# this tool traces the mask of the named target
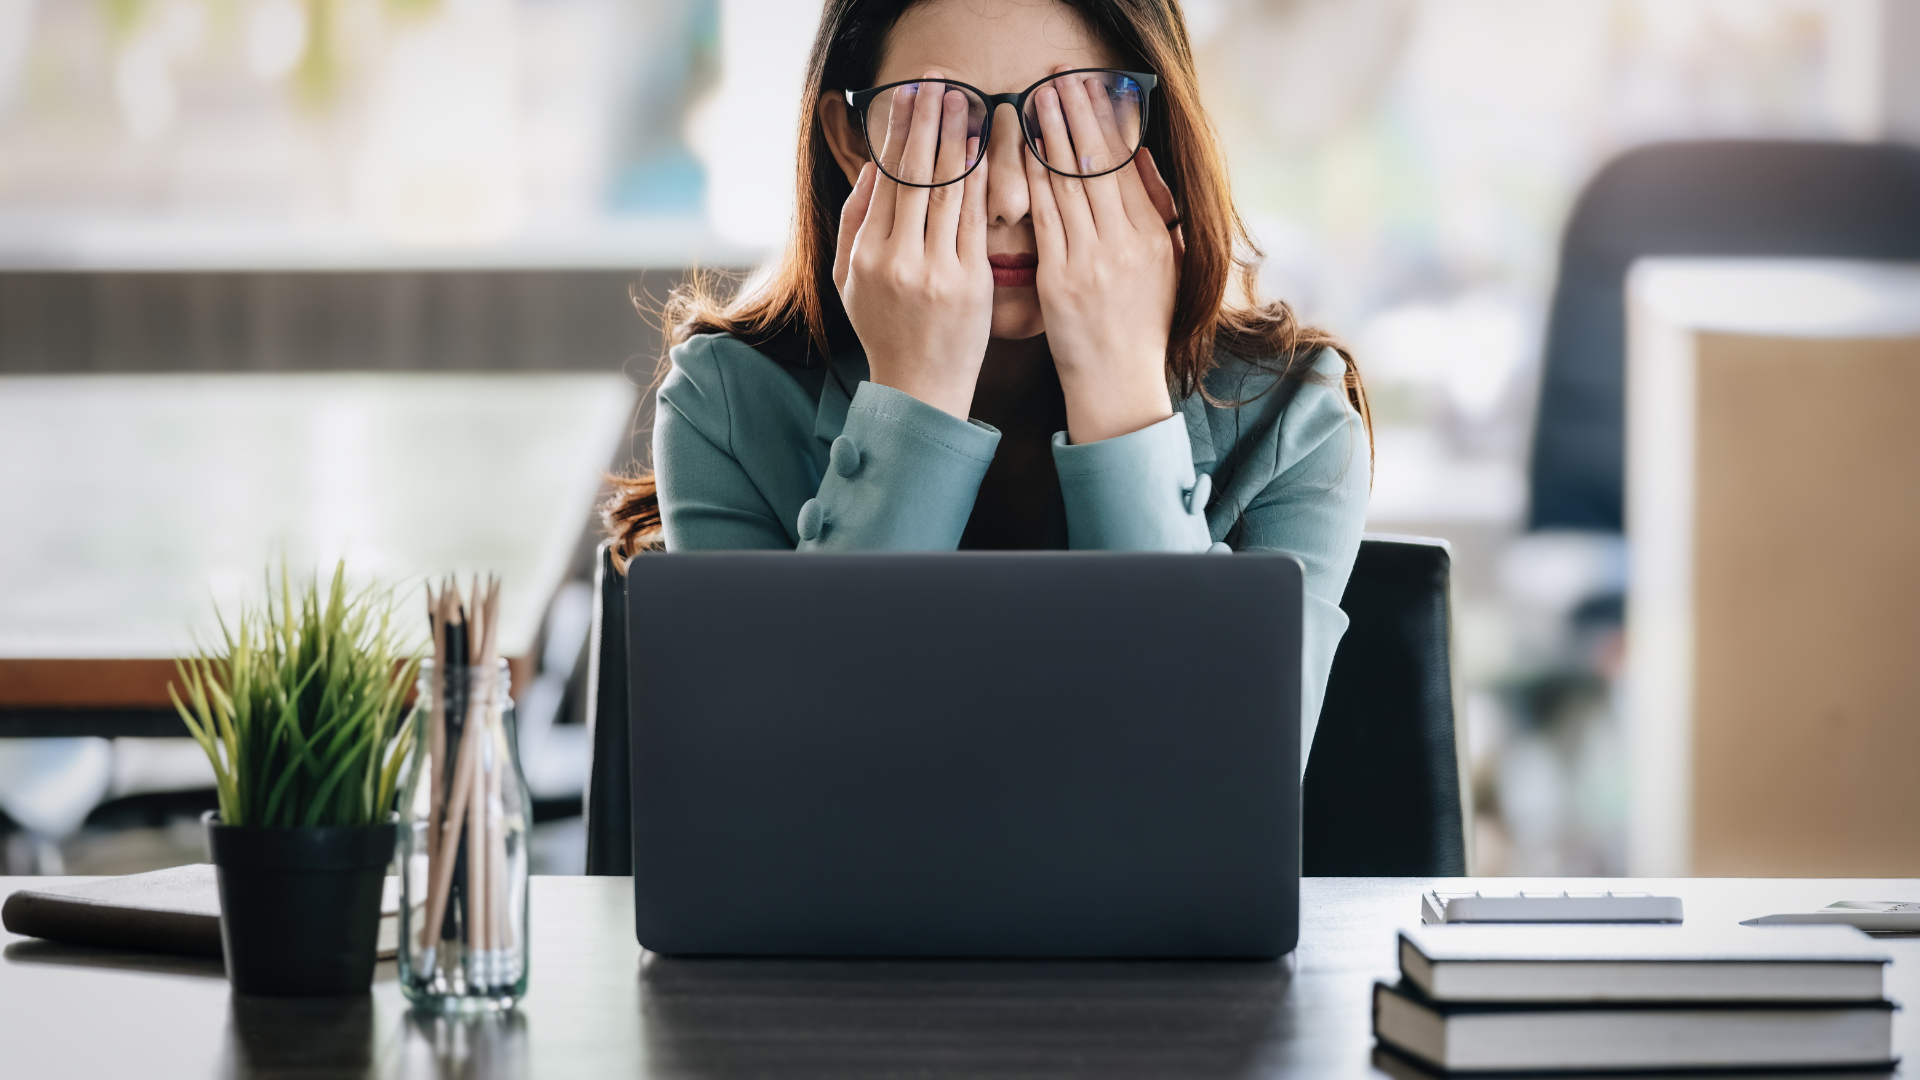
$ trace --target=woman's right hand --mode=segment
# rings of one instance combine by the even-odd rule
[[[994,284],[986,252],[985,160],[963,181],[929,189],[898,184],[868,161],[842,211],[832,276],[853,327],[866,351],[872,381],[898,389],[963,420],[967,418],[990,332]],[[961,92],[949,91],[940,95],[896,92],[884,146],[878,151],[892,173],[909,179],[931,180],[936,173],[949,176],[985,150],[968,133],[968,104]],[[937,81],[939,72],[928,72],[924,78]]]

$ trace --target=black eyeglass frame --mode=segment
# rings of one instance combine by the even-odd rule
[[[1087,68],[1054,73],[1016,94],[990,95],[969,84],[950,79],[909,79],[860,91],[843,91],[847,105],[859,118],[860,130],[871,160],[880,168],[867,126],[867,111],[873,99],[882,93],[903,86],[934,82],[970,91],[986,103],[986,113],[979,138],[984,149],[991,137],[994,119],[1001,104],[1013,106],[1027,147],[1044,167],[1055,174],[1076,179],[1089,179],[1118,171],[1131,162],[1131,156],[1109,169],[1093,174],[1070,173],[1053,167],[1034,144],[1034,133],[1028,130],[1024,117],[1024,106],[1033,93],[1050,82],[1070,75],[1096,73],[1117,74],[1131,79],[1141,87],[1140,141],[1143,146],[1149,122],[1151,95],[1157,84],[1156,74],[1104,68]],[[924,184],[900,180],[887,174],[894,182],[906,186],[929,188],[944,186],[964,180],[985,157],[984,150],[974,163],[953,180]]]

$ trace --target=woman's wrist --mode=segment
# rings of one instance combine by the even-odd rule
[[[977,367],[971,372],[960,374],[953,373],[897,372],[875,365],[871,371],[871,381],[898,390],[965,422],[971,415],[971,405],[978,376]]]
[[[1126,435],[1164,421],[1174,414],[1161,362],[1151,366],[1114,364],[1104,371],[1084,372],[1061,370],[1060,375],[1066,405],[1069,441],[1077,446]]]

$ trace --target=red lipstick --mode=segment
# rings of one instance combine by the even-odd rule
[[[1037,255],[1031,253],[1010,253],[989,255],[995,286],[1000,288],[1034,287],[1036,278]]]

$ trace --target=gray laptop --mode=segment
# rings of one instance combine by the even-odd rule
[[[632,560],[628,578],[634,870],[638,941],[664,954],[1010,957],[1273,957],[1292,950],[1297,939],[1300,856],[1299,744],[1301,568],[1290,556],[1084,553],[810,554],[747,553],[650,555]]]

